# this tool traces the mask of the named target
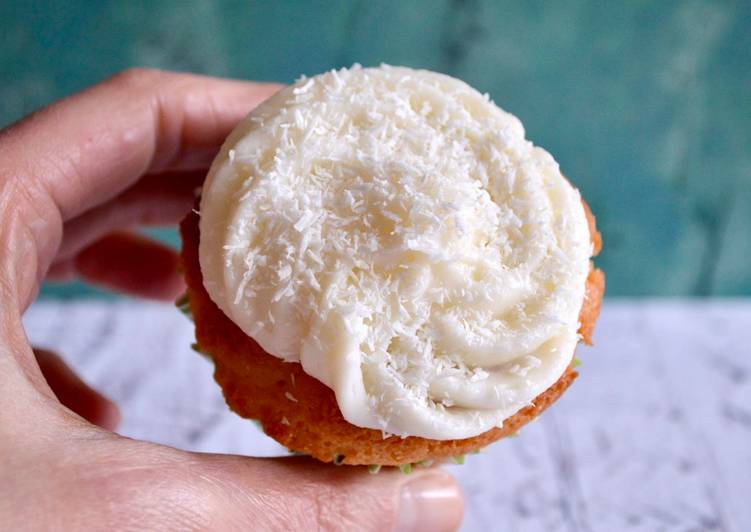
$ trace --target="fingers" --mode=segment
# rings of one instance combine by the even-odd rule
[[[51,265],[46,274],[46,279],[57,282],[66,282],[75,280],[76,276],[77,276],[74,259],[68,259],[54,263]]]
[[[119,230],[145,225],[167,225],[179,222],[191,209],[195,201],[195,192],[202,183],[206,174],[204,170],[189,172],[174,172],[147,176],[115,198],[87,212],[64,225],[63,238],[55,259],[55,265],[68,261],[86,247],[104,235]],[[55,271],[61,270],[59,265]]]
[[[98,85],[43,109],[0,133],[0,211],[17,220],[16,226],[6,229],[24,233],[10,236],[24,244],[0,259],[0,267],[12,271],[11,294],[25,307],[44,273],[52,262],[61,238],[61,224],[115,197],[147,173],[196,169],[206,167],[226,136],[242,117],[277,90],[279,85],[224,80],[194,75],[135,69],[115,76]],[[26,263],[22,270],[14,264],[22,260]]]
[[[202,473],[223,488],[219,500],[227,509],[219,512],[232,519],[219,524],[227,528],[251,526],[258,529],[389,530],[428,530],[432,531],[455,530],[459,527],[463,513],[463,501],[461,492],[453,478],[439,469],[417,469],[407,476],[395,470],[385,469],[375,475],[368,474],[365,467],[334,467],[302,458],[288,458],[273,460],[246,459],[226,456],[204,456]]]
[[[131,185],[144,173],[206,167],[226,136],[242,117],[278,89],[279,85],[223,80],[201,76],[140,69],[134,69],[119,74],[94,87],[52,105],[14,126],[3,136],[0,149],[4,163],[19,178],[38,180],[54,200],[64,221],[110,199]]]
[[[115,232],[103,237],[85,249],[73,259],[73,270],[85,281],[95,286],[136,296],[168,301],[174,301],[185,289],[184,281],[179,269],[179,258],[175,251],[161,244],[139,235],[122,232]],[[70,262],[61,265],[61,270],[70,272]]]
[[[439,532],[458,529],[462,515],[462,496],[450,476],[438,470],[422,469],[408,475],[386,470],[372,476],[362,467],[324,465],[300,458],[271,460],[190,453],[145,442],[109,435],[97,438],[72,438],[60,433],[46,452],[37,454],[6,475],[11,484],[20,487],[9,491],[12,516],[23,516],[21,523],[32,530],[54,528],[63,515],[67,529],[121,530],[354,530],[359,531],[422,530]],[[39,511],[40,494],[44,495],[44,511]]]
[[[117,405],[83,382],[65,363],[58,355],[43,349],[35,348],[34,352],[40,369],[48,384],[60,402],[65,406],[85,419],[108,430],[115,430],[121,417]]]

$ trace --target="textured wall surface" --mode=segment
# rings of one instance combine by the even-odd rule
[[[565,172],[581,189],[596,214],[607,245],[598,263],[608,272],[608,295],[751,295],[751,11],[751,1],[617,2],[586,1],[550,2],[441,1],[247,2],[213,2],[194,0],[151,2],[34,2],[6,0],[0,4],[0,124],[6,124],[52,100],[82,88],[128,66],[141,65],[244,78],[284,81],[357,62],[370,66],[382,62],[428,68],[461,77],[523,120],[531,140],[552,152]],[[47,288],[45,295],[82,294],[81,288]]]

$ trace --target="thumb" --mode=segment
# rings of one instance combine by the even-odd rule
[[[445,531],[456,530],[461,523],[463,512],[462,494],[455,480],[447,473],[437,468],[418,469],[407,475],[391,468],[384,468],[377,474],[369,474],[367,468],[350,466],[334,467],[301,457],[290,457],[274,459],[252,459],[230,456],[204,455],[214,478],[214,484],[222,487],[222,504],[228,507],[221,513],[235,522],[225,523],[227,529],[243,528],[251,524],[253,528],[261,530],[352,530]]]

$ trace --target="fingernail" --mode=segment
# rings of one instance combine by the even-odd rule
[[[453,478],[445,472],[438,470],[425,473],[408,481],[402,486],[397,521],[395,529],[399,532],[438,531],[452,531],[458,529],[463,515],[463,501],[461,491]]]

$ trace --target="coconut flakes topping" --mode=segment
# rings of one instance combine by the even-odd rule
[[[342,414],[350,423],[405,437],[415,435],[438,440],[472,437],[500,424],[554,383],[568,367],[575,344],[591,248],[585,215],[577,191],[564,179],[550,154],[526,141],[520,121],[462,82],[436,73],[384,66],[377,68],[352,67],[301,80],[266,101],[235,129],[211,168],[202,196],[200,258],[206,290],[224,313],[274,357],[301,363],[305,371],[334,390]]]

